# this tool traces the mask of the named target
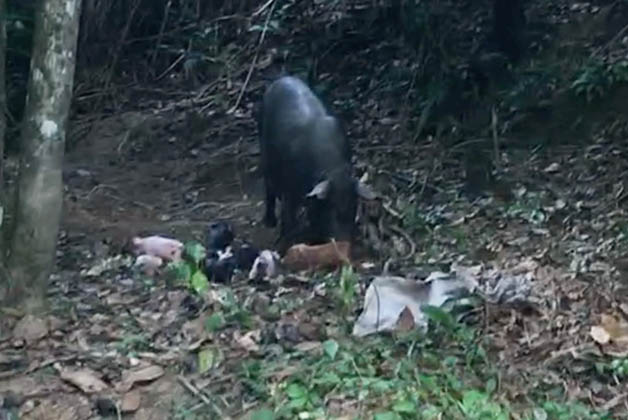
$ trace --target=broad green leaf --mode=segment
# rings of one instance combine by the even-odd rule
[[[324,351],[332,360],[335,359],[336,355],[338,351],[339,347],[338,343],[334,340],[328,340],[323,343],[323,347]]]
[[[216,365],[220,356],[219,352],[217,350],[209,348],[210,349],[205,349],[201,350],[198,354],[199,369],[199,373],[204,373]]]
[[[487,382],[485,386],[485,389],[488,394],[491,394],[496,390],[497,386],[496,381],[494,378],[490,378]]]
[[[191,270],[188,264],[184,261],[178,261],[176,262],[172,262],[167,265],[167,271],[170,275],[174,277],[174,279],[177,283],[182,284],[188,285],[190,280],[191,274]]]
[[[203,293],[207,291],[209,287],[209,283],[207,278],[205,274],[201,271],[197,270],[193,275],[190,282],[193,289],[199,294]]]
[[[274,414],[271,410],[267,409],[263,409],[255,411],[251,415],[250,420],[274,420],[275,418]]]
[[[441,308],[430,305],[423,305],[421,309],[432,321],[442,325],[450,331],[455,329],[456,324],[451,314],[441,309]]]
[[[416,412],[417,408],[415,404],[411,401],[405,400],[404,400],[396,402],[393,406],[393,410],[399,413],[412,413]]]
[[[207,331],[213,332],[218,330],[222,328],[225,324],[225,320],[221,312],[215,312],[205,320],[204,326]]]
[[[307,391],[302,385],[294,383],[292,383],[287,387],[286,392],[291,399],[305,398]]]
[[[204,260],[206,256],[206,250],[204,246],[197,242],[187,242],[184,247],[184,251],[185,255],[189,256],[196,265],[199,266],[200,262]]]
[[[390,412],[387,412],[379,413],[374,416],[374,420],[400,420],[401,418],[397,413],[389,411]]]
[[[291,399],[290,403],[288,405],[292,408],[301,409],[307,405],[308,401],[309,400],[305,397],[300,397],[295,399]]]

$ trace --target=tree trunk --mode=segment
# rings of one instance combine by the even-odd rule
[[[4,220],[7,206],[5,201],[4,180],[4,151],[6,128],[7,128],[6,119],[6,79],[5,75],[6,71],[6,64],[5,59],[7,51],[6,47],[7,43],[6,16],[6,0],[0,0],[0,301],[6,292],[7,281],[6,272],[4,271],[5,257],[5,249],[3,240],[5,227]]]
[[[34,35],[28,86],[28,95],[22,124],[20,169],[17,187],[17,202],[7,264],[9,279],[8,301],[12,304],[21,304],[27,311],[35,311],[44,306],[48,279],[54,266],[57,237],[60,223],[63,199],[62,180],[62,169],[67,121],[71,102],[75,65],[75,58],[80,12],[80,0],[42,0],[36,10]]]
[[[523,0],[494,0],[493,7],[493,34],[500,50],[513,62],[517,62],[523,53],[525,48],[524,39],[524,31],[526,23]]]
[[[3,166],[4,146],[5,142],[6,124],[6,79],[5,75],[6,71],[6,64],[5,59],[7,51],[6,8],[6,4],[5,0],[0,0],[0,233],[3,226],[2,222],[4,213],[5,204],[3,198],[4,187]],[[1,241],[2,235],[0,235],[0,250],[2,245]],[[5,261],[0,256],[0,261]]]

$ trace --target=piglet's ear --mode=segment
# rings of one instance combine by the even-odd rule
[[[329,180],[324,180],[315,185],[311,191],[305,196],[308,197],[315,197],[319,199],[325,199],[329,190]]]

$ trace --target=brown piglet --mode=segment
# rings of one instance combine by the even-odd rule
[[[319,245],[296,244],[289,248],[281,261],[282,265],[286,268],[297,271],[306,270],[334,269],[346,264],[350,264],[350,243],[346,241],[341,241],[337,242],[332,240],[332,242]]]

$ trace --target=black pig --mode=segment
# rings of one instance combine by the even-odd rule
[[[260,252],[258,249],[245,242],[235,249],[236,268],[242,271],[249,271],[253,265]]]
[[[224,221],[212,221],[208,227],[206,237],[206,247],[208,250],[223,250],[232,243],[234,236],[233,230],[230,224]]]
[[[220,250],[212,250],[208,251],[205,263],[205,274],[211,281],[221,283],[230,282],[236,268],[236,259],[232,252],[231,248],[227,247],[224,251]]]
[[[261,165],[266,190],[264,224],[269,227],[276,227],[275,203],[278,198],[281,202],[280,249],[285,250],[298,231],[296,215],[299,208],[305,204],[309,226],[309,241],[321,242],[334,238],[338,240],[350,240],[355,230],[355,222],[358,197],[372,200],[375,196],[371,190],[353,177],[351,161],[352,153],[351,148],[338,119],[331,115],[319,99],[303,81],[291,76],[284,76],[272,83],[264,94],[258,117],[260,137]]]

